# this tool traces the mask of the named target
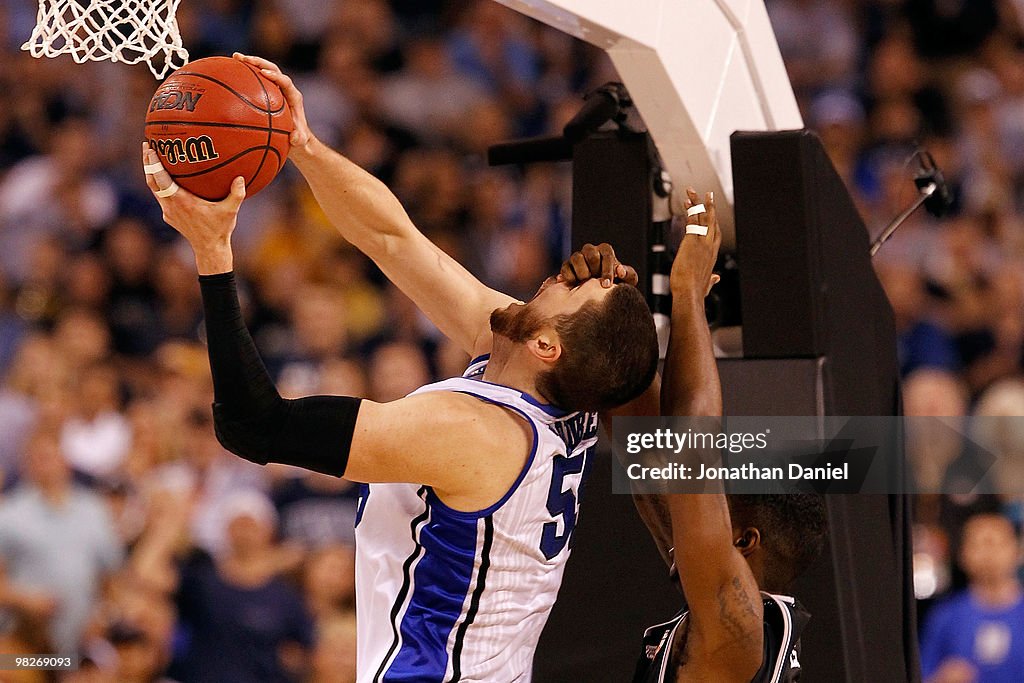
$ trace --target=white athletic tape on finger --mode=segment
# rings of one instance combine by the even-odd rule
[[[173,195],[178,191],[179,187],[176,183],[172,181],[172,184],[168,187],[164,189],[158,190],[155,193],[157,197],[164,198],[169,197]]]
[[[706,209],[705,204],[701,203],[693,206],[687,209],[687,217],[691,217],[699,214],[706,213]]]
[[[157,173],[164,169],[161,163],[158,162],[156,163],[144,165],[144,172],[148,175],[156,174]]]
[[[692,234],[702,236],[706,236],[708,233],[708,226],[704,226],[695,224],[686,224],[685,234]]]

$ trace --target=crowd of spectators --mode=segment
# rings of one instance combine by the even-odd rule
[[[164,224],[144,182],[139,163],[143,116],[156,83],[144,67],[33,59],[19,49],[36,19],[33,0],[1,0],[0,9],[0,474],[0,652],[80,652],[89,664],[68,680],[91,681],[345,681],[354,676],[353,530],[358,490],[349,482],[279,467],[260,468],[225,454],[213,435],[200,303],[190,253]],[[875,259],[896,314],[908,415],[1024,414],[1024,3],[1007,0],[768,0],[768,7],[806,123],[817,131],[873,233],[913,199],[914,152],[921,146],[933,154],[954,188],[954,211],[942,221],[917,213]],[[423,231],[490,285],[524,298],[560,263],[567,242],[570,190],[568,168],[555,164],[523,169],[488,169],[484,153],[491,142],[560,131],[586,90],[616,77],[602,53],[487,0],[185,0],[177,10],[183,38],[193,57],[244,51],[273,59],[297,80],[315,133],[390,185]],[[289,166],[268,189],[244,203],[235,242],[248,322],[282,394],[337,393],[390,401],[428,381],[460,372],[466,357],[442,339],[405,298],[328,226],[301,177]],[[960,528],[969,514],[983,509],[1021,522],[1023,495],[981,499],[923,498],[918,510],[919,586],[923,599],[965,584],[954,569]]]
[[[143,117],[156,84],[146,68],[33,59],[18,49],[36,19],[34,1],[0,2],[0,371],[4,379],[0,397],[0,652],[81,652],[87,665],[70,679],[94,681],[342,681],[354,679],[353,528],[359,489],[346,481],[281,467],[259,468],[224,452],[213,433],[200,304],[190,252],[162,221],[139,168]],[[491,285],[525,298],[561,259],[569,207],[570,176],[563,166],[521,172],[487,169],[483,152],[492,141],[559,130],[587,88],[613,78],[601,53],[490,2],[278,1],[182,2],[177,18],[192,58],[241,50],[273,59],[297,79],[317,135],[392,185],[421,229]],[[442,340],[405,297],[330,228],[300,176],[288,167],[269,189],[245,202],[236,235],[236,255],[250,328],[283,394],[336,393],[391,401],[436,378],[461,372],[467,358]]]
[[[922,149],[932,154],[952,186],[953,210],[940,221],[921,210],[875,256],[876,269],[895,312],[905,412],[908,416],[944,416],[941,424],[909,421],[910,457],[924,494],[915,499],[915,588],[921,601],[923,674],[930,683],[997,682],[1019,680],[1024,671],[1024,601],[1016,574],[1020,571],[1019,529],[1024,521],[1024,479],[1019,475],[1024,448],[1019,416],[1024,415],[1024,26],[1024,3],[1000,0],[878,0],[862,2],[826,2],[814,0],[769,0],[768,8],[807,125],[817,130],[874,236],[915,197],[912,179]],[[956,488],[957,473],[978,445],[1001,457],[985,480],[995,495],[968,495]]]

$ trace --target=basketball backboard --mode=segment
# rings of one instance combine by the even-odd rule
[[[734,244],[732,211],[733,195],[729,136],[736,130],[767,131],[803,128],[802,119],[762,0],[528,0],[496,0],[502,4],[605,50],[625,83],[646,124],[674,184],[673,213],[680,213],[686,185],[715,192],[722,223],[725,244]]]

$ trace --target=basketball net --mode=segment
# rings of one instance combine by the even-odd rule
[[[36,57],[54,57],[69,53],[77,63],[106,60],[134,64],[144,61],[157,79],[162,79],[168,71],[184,65],[188,59],[187,50],[183,47],[175,15],[180,0],[38,0],[37,22],[30,39],[21,47]]]

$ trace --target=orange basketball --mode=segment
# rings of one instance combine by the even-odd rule
[[[245,178],[247,197],[266,187],[282,168],[289,152],[289,137],[294,127],[290,110],[280,89],[254,67],[228,57],[209,57],[189,63],[171,74],[157,89],[150,103],[146,118],[145,136],[167,170],[180,186],[207,200],[219,200],[228,196],[233,178],[241,176]]]

